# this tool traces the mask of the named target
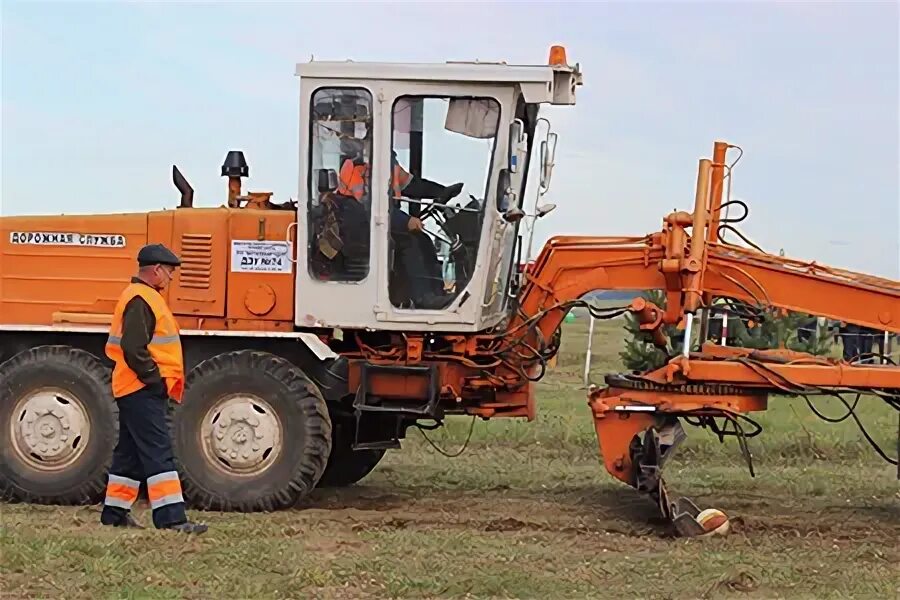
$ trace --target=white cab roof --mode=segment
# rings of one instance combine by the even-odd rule
[[[574,92],[574,87],[581,84],[581,74],[578,67],[549,65],[510,65],[502,63],[460,62],[434,63],[402,63],[358,62],[348,61],[314,61],[296,64],[295,75],[302,78],[325,79],[417,81],[471,83],[505,83],[521,85],[530,101],[556,103],[552,88],[564,86]]]
[[[523,66],[492,63],[387,63],[343,61],[316,61],[297,65],[295,74],[301,77],[320,78],[411,80],[473,81],[488,82],[552,82],[553,70],[549,65]]]

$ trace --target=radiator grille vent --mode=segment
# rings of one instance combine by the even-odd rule
[[[212,265],[212,234],[183,233],[181,239],[181,248],[180,287],[194,289],[209,289]]]

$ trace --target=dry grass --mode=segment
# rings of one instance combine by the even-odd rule
[[[212,527],[206,536],[189,540],[153,530],[126,532],[99,527],[97,507],[66,508],[2,504],[2,550],[0,584],[3,598],[717,598],[886,598],[900,595],[900,501],[895,468],[878,459],[850,421],[831,426],[814,417],[802,402],[772,398],[772,408],[761,419],[766,433],[751,441],[758,477],[750,478],[732,439],[723,445],[706,432],[689,428],[689,442],[667,473],[674,491],[688,494],[700,504],[721,507],[735,518],[735,534],[721,539],[685,540],[671,538],[657,520],[652,504],[604,473],[580,380],[585,327],[579,322],[567,327],[559,366],[540,386],[537,422],[477,422],[468,451],[455,460],[441,457],[414,432],[402,451],[391,453],[371,476],[351,489],[319,492],[295,510],[271,514],[202,514]],[[622,323],[603,323],[596,332],[594,377],[617,368]],[[862,419],[885,448],[896,448],[897,416],[871,400],[861,408]],[[468,419],[458,419],[431,438],[453,451],[468,431]],[[149,524],[146,509],[137,516]]]

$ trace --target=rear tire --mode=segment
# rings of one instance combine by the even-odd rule
[[[331,424],[326,405],[318,389],[299,368],[286,360],[268,353],[246,350],[217,355],[199,364],[188,376],[183,402],[170,412],[175,454],[181,471],[185,498],[189,505],[203,509],[230,511],[270,511],[289,507],[310,492],[322,476],[331,450]]]
[[[110,372],[93,354],[68,346],[40,346],[18,353],[0,366],[0,497],[5,500],[67,505],[95,503],[103,499],[108,470],[118,435],[118,410],[111,392]]]
[[[385,454],[385,450],[374,449],[352,450],[353,436],[354,432],[352,422],[346,421],[342,423],[333,423],[333,429],[332,448],[325,471],[318,484],[318,488],[329,488],[346,487],[356,483],[368,475],[377,465]]]

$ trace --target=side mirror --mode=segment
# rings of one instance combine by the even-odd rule
[[[498,210],[505,213],[511,207],[516,208],[516,195],[511,186],[510,170],[506,169],[502,169],[499,173],[496,193]]]
[[[524,124],[521,119],[516,119],[510,124],[509,133],[509,147],[508,166],[509,172],[514,173],[518,172],[518,150],[524,140]]]
[[[338,186],[337,173],[332,169],[319,169],[317,173],[317,188],[320,193],[325,193],[334,192]]]
[[[520,220],[526,216],[525,212],[519,208],[515,207],[508,210],[503,214],[503,218],[508,222],[512,223]]]
[[[540,185],[544,190],[548,189],[552,173],[552,169],[555,162],[555,154],[558,137],[556,133],[549,133],[546,140],[541,143],[541,172]]]
[[[540,218],[551,212],[556,208],[556,204],[550,203],[542,205],[536,207],[536,215],[535,213],[536,218]]]

